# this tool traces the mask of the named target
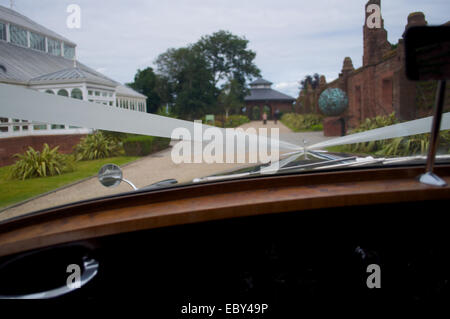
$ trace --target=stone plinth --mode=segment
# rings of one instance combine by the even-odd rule
[[[339,117],[328,117],[324,119],[323,125],[324,131],[324,135],[328,137],[335,136],[341,136],[345,135],[345,122],[344,118],[337,116]]]

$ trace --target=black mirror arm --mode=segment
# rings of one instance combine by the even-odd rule
[[[445,98],[446,84],[446,80],[441,80],[438,84],[438,88],[436,98],[435,107],[435,111],[432,124],[430,142],[427,160],[426,173],[420,176],[420,182],[427,185],[443,187],[448,185],[446,182],[438,176],[433,173],[433,171],[438,144],[439,135],[442,116]]]

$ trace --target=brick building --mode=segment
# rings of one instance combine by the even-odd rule
[[[362,67],[355,69],[352,60],[348,56],[344,60],[343,65],[339,78],[327,84],[325,78],[321,78],[319,87],[315,90],[308,88],[300,93],[298,101],[302,113],[318,112],[317,101],[321,92],[327,88],[340,88],[347,93],[349,100],[349,108],[342,116],[345,120],[347,128],[353,128],[359,125],[364,119],[382,115],[387,115],[394,112],[400,120],[410,120],[427,115],[431,110],[435,87],[426,84],[408,81],[405,74],[404,38],[400,38],[397,45],[391,45],[387,38],[387,32],[384,27],[384,20],[381,18],[381,28],[369,28],[364,22],[363,31],[363,42],[364,50]],[[427,25],[424,14],[416,11],[408,16],[405,30],[412,26],[418,26]],[[374,4],[381,5],[381,0],[369,0],[365,7],[365,22],[371,14],[367,12],[367,6]],[[425,107],[418,106],[425,99]]]
[[[277,109],[281,112],[284,113],[292,112],[292,106],[295,98],[275,90],[271,88],[272,83],[264,79],[260,78],[250,84],[250,94],[244,98],[246,109],[246,113],[249,118],[253,120],[261,120],[264,112],[268,114],[268,119],[272,119]]]

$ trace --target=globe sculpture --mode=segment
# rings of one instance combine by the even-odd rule
[[[348,98],[346,93],[342,90],[338,88],[328,88],[322,92],[319,98],[319,108],[324,115],[329,116],[338,116],[344,112],[348,107]]]

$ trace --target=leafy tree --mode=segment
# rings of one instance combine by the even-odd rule
[[[156,75],[151,67],[147,67],[146,69],[142,70],[138,70],[134,78],[134,82],[127,84],[132,88],[141,93],[147,96],[147,112],[151,113],[155,113],[160,105],[162,101],[160,94],[157,90],[159,80],[157,75]]]
[[[174,89],[167,77],[157,74],[157,80],[155,88],[155,92],[159,95],[160,101],[161,106],[165,106],[167,104],[171,104],[173,101],[173,93]]]
[[[304,79],[305,80],[300,81],[300,89],[305,91],[307,83],[313,89],[314,89],[318,88],[320,83],[320,75],[317,73],[313,74],[315,75],[306,75]]]
[[[256,53],[248,48],[249,41],[243,37],[239,37],[227,31],[221,30],[210,35],[204,36],[192,47],[199,51],[205,58],[214,76],[213,81],[214,86],[217,86],[220,81],[224,80],[229,83],[236,79],[241,85],[241,96],[245,95],[245,81],[260,76],[260,71],[253,61],[256,57]]]
[[[167,85],[172,88],[170,96],[174,103],[172,110],[175,114],[181,118],[191,120],[200,118],[206,113],[214,110],[215,104],[216,89],[213,83],[213,76],[203,55],[199,52],[191,47],[186,48],[170,49],[160,55],[155,62],[159,73],[167,80]]]
[[[217,111],[229,112],[240,106],[248,92],[246,85],[246,81],[260,75],[260,71],[253,62],[256,53],[248,49],[248,40],[237,36],[225,31],[219,31],[210,35],[204,36],[196,43],[183,48],[176,49],[172,48],[161,54],[155,62],[157,69],[157,75],[160,80],[156,89],[161,102],[172,103],[172,112],[178,117],[188,119],[194,119],[202,117],[205,113],[217,113]]]
[[[223,85],[218,98],[218,104],[220,111],[225,112],[227,119],[230,112],[238,113],[242,105],[242,98],[241,93],[242,87],[238,80],[232,79],[230,82]]]

